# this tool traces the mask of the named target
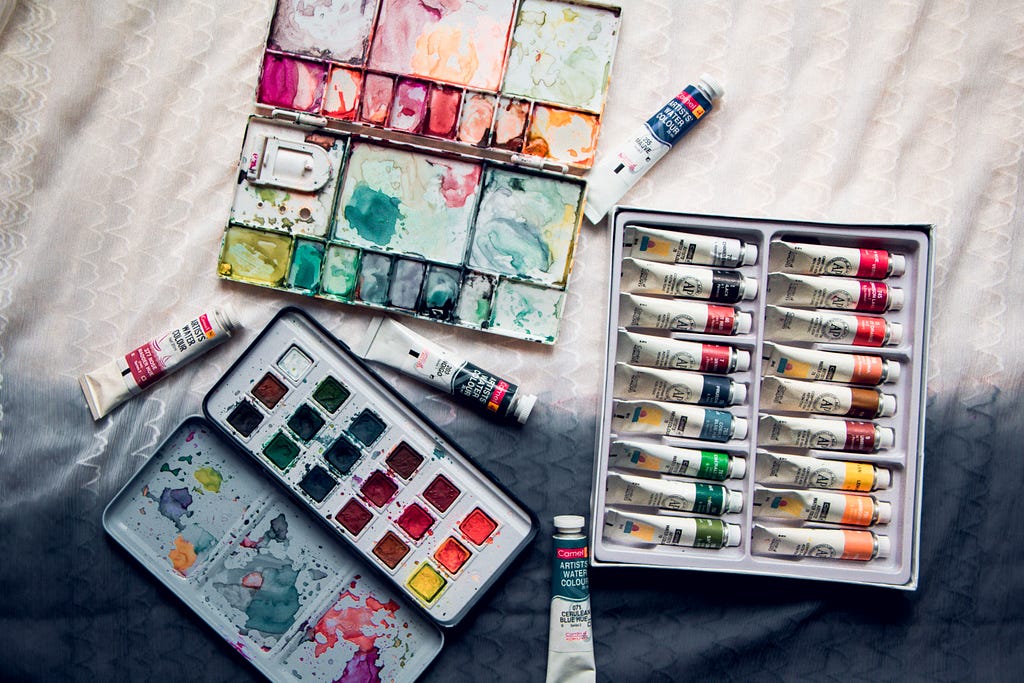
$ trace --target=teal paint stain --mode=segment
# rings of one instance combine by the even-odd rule
[[[180,475],[181,468],[172,468],[166,462],[161,465],[160,470],[162,472],[168,472],[172,474],[176,477]]]
[[[372,188],[361,181],[354,189],[350,202],[345,207],[343,213],[345,218],[361,237],[378,245],[388,245],[394,237],[398,222],[404,217],[400,209],[401,203],[399,199]]]
[[[289,285],[294,288],[310,291],[315,290],[320,281],[324,249],[324,244],[307,240],[296,240],[295,247],[288,279]]]
[[[323,269],[321,285],[323,292],[345,298],[350,298],[355,290],[359,266],[359,251],[332,245],[328,249]]]
[[[178,458],[179,463],[180,462],[184,462],[188,464],[192,464],[193,462],[193,457],[192,455],[188,455],[186,456],[182,456]]]

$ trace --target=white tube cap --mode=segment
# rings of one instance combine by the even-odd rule
[[[752,328],[752,314],[745,312],[737,311],[736,316],[736,325],[735,334],[746,334],[750,332]]]
[[[885,345],[892,346],[897,346],[901,344],[903,339],[903,327],[900,323],[893,322],[889,323],[889,338]]]
[[[736,349],[736,361],[735,372],[743,372],[749,370],[751,361],[751,355],[749,351],[738,349]]]
[[[756,245],[750,244],[745,244],[743,248],[742,260],[740,265],[751,265],[756,264],[758,252]]]
[[[742,300],[752,300],[756,298],[758,291],[758,283],[756,279],[747,277],[743,279],[743,293]]]
[[[575,515],[559,515],[553,517],[553,522],[555,529],[558,533],[578,533],[582,531],[585,525],[585,520],[583,516]]]
[[[728,498],[725,512],[732,513],[741,512],[743,508],[743,497],[741,492],[729,490],[728,493]]]
[[[889,394],[881,394],[879,417],[887,417],[895,415],[897,406],[896,396]]]
[[[877,502],[877,519],[876,524],[888,524],[892,518],[892,505],[888,502]]]
[[[746,459],[733,456],[731,459],[731,465],[729,475],[730,478],[741,479],[745,476],[747,468]]]
[[[890,287],[888,290],[888,311],[898,311],[902,309],[905,303],[905,294],[903,289],[894,287]]]
[[[891,257],[890,271],[889,275],[894,277],[901,276],[905,273],[906,265],[905,256],[900,254],[893,254]]]
[[[901,373],[901,365],[899,361],[889,359],[885,359],[885,369],[886,375],[884,381],[886,383],[894,383],[899,380]]]
[[[875,473],[875,489],[888,489],[891,485],[892,476],[890,470],[886,468],[876,468]]]
[[[700,75],[697,86],[707,95],[709,99],[714,100],[720,98],[724,93],[724,89],[718,80],[706,73]]]
[[[235,308],[230,302],[225,302],[216,308],[222,323],[229,333],[243,326]]]
[[[745,418],[737,417],[733,417],[733,433],[732,438],[736,440],[741,440],[746,438],[748,433],[748,423]]]
[[[731,524],[726,524],[727,532],[727,547],[734,547],[739,546],[742,534],[742,529],[739,525]]]
[[[884,427],[878,427],[878,440],[876,445],[878,449],[891,449],[894,445],[894,431],[892,428]]]
[[[877,559],[883,559],[888,558],[891,552],[891,543],[888,536],[876,535],[876,540],[878,547],[877,553],[875,557]]]
[[[513,403],[511,407],[512,414],[520,424],[525,424],[533,409],[537,401],[537,395],[527,394],[525,395],[518,395],[513,399]]]
[[[740,405],[747,399],[747,388],[746,384],[733,382],[731,389],[730,403],[734,405]]]

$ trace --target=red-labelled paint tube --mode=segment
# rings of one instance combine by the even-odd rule
[[[871,355],[831,352],[807,348],[790,346],[765,342],[764,348],[765,352],[766,370],[779,376],[795,379],[810,380],[867,385],[897,382],[901,373],[901,367],[898,361]]]
[[[768,305],[765,314],[765,336],[775,341],[818,342],[872,347],[897,346],[902,342],[903,329],[901,324],[888,321],[882,317],[847,314],[824,310],[799,309]]]
[[[770,273],[768,279],[768,286],[766,298],[767,303],[791,306],[846,310],[875,313],[901,310],[904,303],[904,290],[876,281],[834,277],[799,275],[783,273]]]
[[[826,275],[872,279],[884,279],[891,276],[900,276],[905,272],[906,264],[904,256],[879,249],[870,249],[780,241],[772,241],[769,251],[769,271],[775,271],[813,275]]]
[[[892,550],[889,537],[863,530],[830,529],[809,527],[767,526],[755,524],[753,528],[751,549],[755,554],[795,559],[807,557],[823,559],[866,561],[887,558]]]
[[[724,335],[745,334],[750,332],[752,325],[752,315],[730,306],[707,304],[689,301],[640,296],[623,293],[620,297],[618,326],[667,330],[677,332],[692,332]]]
[[[748,351],[725,345],[708,344],[652,335],[645,335],[619,329],[616,352],[616,360],[634,365],[659,368],[697,371],[716,374],[726,374],[749,370],[751,357]]]
[[[789,447],[869,453],[893,447],[895,434],[892,428],[884,427],[868,422],[821,418],[812,418],[762,414],[759,419],[758,445],[766,447]]]

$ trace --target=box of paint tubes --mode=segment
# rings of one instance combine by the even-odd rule
[[[619,3],[599,0],[518,0],[433,4],[393,0],[333,3],[310,12],[305,1],[278,0],[269,28],[255,98],[256,115],[250,117],[241,150],[235,195],[216,268],[221,278],[351,305],[368,307],[547,344],[556,340],[583,213],[586,186],[580,175],[593,164],[620,23]]]
[[[917,586],[927,349],[932,253],[930,225],[842,225],[684,214],[617,207],[612,213],[613,241],[606,364],[592,499],[593,564],[651,566],[805,578],[911,589]]]

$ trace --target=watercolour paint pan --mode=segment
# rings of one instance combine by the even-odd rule
[[[612,217],[613,241],[605,381],[596,452],[593,492],[593,564],[668,567],[769,575],[866,584],[913,590],[918,580],[924,438],[925,385],[932,256],[931,225],[847,225],[699,215],[616,207]],[[754,516],[751,504],[757,477],[758,459],[765,449],[826,459],[865,462],[891,471],[891,486],[869,492],[871,496],[892,506],[891,521],[871,527],[871,531],[889,538],[889,556],[860,561],[807,557],[797,560],[755,553],[752,548],[753,523],[777,524]],[[876,427],[893,429],[894,444],[871,453],[758,446],[761,380],[771,370],[757,361],[766,357],[766,343],[774,342],[824,351],[873,355],[901,365],[897,381],[878,385],[879,390],[895,396],[896,414],[871,420]],[[770,245],[780,240],[866,249],[882,249],[905,256],[905,272],[888,277],[884,282],[903,290],[905,301],[901,309],[882,314],[888,322],[901,324],[903,333],[899,344],[877,347],[772,340],[765,331]],[[614,428],[616,359],[619,354],[620,331],[730,346],[751,353],[751,367],[727,376],[747,386],[746,401],[725,409],[746,420],[750,430],[743,438],[717,443],[697,439],[617,433]],[[731,305],[753,317],[752,329],[746,333],[726,335],[619,327],[623,259],[631,256],[635,226],[739,240],[758,249],[757,262],[734,269],[758,282],[757,297]],[[740,545],[715,549],[624,542],[603,536],[605,510],[651,513],[657,510],[610,503],[607,485],[609,473],[640,476],[662,481],[722,484],[743,496],[743,510],[722,514],[721,520],[741,527]],[[743,477],[710,482],[645,469],[635,463],[628,467],[609,464],[609,451],[618,439],[640,444],[724,452],[745,459],[746,467]],[[813,523],[789,522],[809,528]],[[681,513],[660,512],[668,518]]]
[[[404,136],[424,137],[442,145],[474,149],[505,160],[527,157],[567,169],[587,169],[593,162],[621,19],[619,3],[590,0],[486,0],[471,2],[422,3],[405,0],[343,0],[314,8],[302,0],[278,0],[271,20],[256,93],[257,106],[264,110],[285,109],[321,118],[325,125],[349,131],[367,127]]]
[[[349,680],[414,681],[442,649],[443,633],[401,594],[366,568],[364,562],[263,474],[248,455],[235,448],[203,417],[186,418],[108,505],[102,521],[108,533],[228,643],[270,680],[304,682]]]
[[[204,411],[208,418],[305,506],[308,513],[344,542],[409,602],[442,627],[458,623],[536,534],[537,524],[533,516],[481,470],[418,411],[321,326],[299,309],[287,308],[279,313],[204,398]]]
[[[435,151],[253,115],[247,129],[230,221],[223,238],[217,272],[222,278],[549,344],[556,340],[581,222],[585,188],[582,180],[452,153]]]

